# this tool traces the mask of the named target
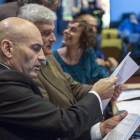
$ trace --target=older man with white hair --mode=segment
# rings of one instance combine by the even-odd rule
[[[56,41],[55,37],[53,33],[53,32],[55,28],[53,22],[54,20],[55,22],[56,17],[54,13],[48,9],[42,6],[34,4],[29,4],[20,8],[18,12],[18,17],[23,18],[30,21],[35,24],[38,29],[39,29],[42,36],[43,42],[43,49],[44,53],[46,56],[46,62],[42,63],[40,71],[39,71],[37,79],[34,80],[36,84],[37,84],[44,98],[50,101],[55,105],[57,105],[63,108],[68,108],[83,98],[88,94],[88,92],[92,90],[92,91],[99,100],[104,99],[109,97],[109,96],[115,98],[119,95],[122,89],[119,87],[115,89],[115,83],[117,79],[108,78],[103,80],[98,81],[99,87],[95,90],[94,91],[94,87],[97,83],[94,86],[81,84],[73,80],[71,76],[63,72],[62,68],[60,66],[56,60],[53,56],[54,55],[50,55],[52,52],[51,48],[54,41]],[[109,131],[107,130],[110,130],[116,126],[115,122],[119,122],[120,120],[120,115],[119,117],[118,115],[116,120],[113,118],[97,125],[91,128],[91,137],[90,135],[90,131],[87,131],[87,135],[83,134],[79,139],[82,140],[97,139],[101,139],[101,135],[103,138]],[[101,105],[100,104],[98,104],[92,108],[95,109],[95,113],[97,113],[101,111],[97,108]],[[114,121],[114,125],[112,122],[110,125],[110,121]],[[99,118],[96,123],[100,121]],[[108,96],[105,95],[111,94]]]

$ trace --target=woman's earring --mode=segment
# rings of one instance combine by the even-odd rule
[[[81,51],[80,47],[78,50],[78,53],[77,54],[79,55]]]

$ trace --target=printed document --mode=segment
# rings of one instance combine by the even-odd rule
[[[117,107],[119,111],[125,110],[129,112],[128,113],[140,114],[140,100],[134,100],[132,101],[124,101],[117,103],[116,104]]]
[[[123,84],[139,69],[139,66],[134,62],[130,56],[129,56],[131,52],[127,54],[127,55],[116,69],[112,74],[110,77],[118,77],[119,79],[119,80],[116,84],[116,86]],[[107,105],[110,100],[111,99],[107,99],[102,101],[103,109],[103,110],[105,109]]]
[[[138,114],[133,114],[129,113],[116,127],[105,136],[106,137],[102,139],[105,140],[128,140],[132,135],[139,125],[140,123],[140,118]]]
[[[126,90],[124,91],[123,91],[121,95],[118,97],[117,101],[121,101],[135,98],[140,97],[140,90]]]

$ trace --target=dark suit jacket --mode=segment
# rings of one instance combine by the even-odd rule
[[[16,11],[17,13],[19,6],[18,8],[17,2],[11,2],[9,3],[8,3],[0,5],[0,21],[6,18],[13,17],[17,16],[16,15]]]
[[[68,108],[73,105],[78,101],[88,94],[92,87],[92,85],[82,84],[73,80],[73,79],[69,74],[65,73],[53,55],[48,55],[46,58],[51,64],[56,74],[56,76],[54,75],[49,67],[42,63],[41,68],[38,74],[38,78],[36,79],[34,79],[34,81],[38,86],[43,96],[43,98],[47,99],[55,105],[57,105],[60,107],[64,108]],[[77,140],[91,140],[90,131],[90,129],[85,132],[78,138],[74,139]]]
[[[18,71],[10,69],[10,70],[1,65],[0,66],[0,140],[50,140],[53,138],[62,138],[80,135],[84,131],[102,119],[102,116],[99,105],[99,102],[96,96],[92,94],[89,94],[73,106],[68,109],[63,109],[58,107],[54,105],[48,101],[42,98],[39,90],[32,80],[29,77]],[[93,107],[96,106],[96,108]]]

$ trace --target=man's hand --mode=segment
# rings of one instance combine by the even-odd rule
[[[101,99],[102,100],[107,99],[112,97],[115,89],[115,84],[118,80],[118,78],[116,77],[112,77],[108,78],[102,79],[95,83],[92,89],[94,91],[98,93]]]
[[[118,97],[119,97],[123,90],[124,90],[128,87],[127,86],[123,84],[124,85],[120,85],[116,87],[115,88],[112,99],[110,100],[115,101],[116,101]]]
[[[99,58],[96,59],[96,60],[99,65],[105,66],[105,61],[103,59]]]
[[[108,57],[108,58],[105,63],[105,66],[108,67],[114,67],[114,68],[118,66],[118,63],[116,59],[112,57]]]
[[[127,116],[128,112],[125,112],[125,113],[118,115],[109,119],[105,121],[100,123],[100,130],[102,138],[108,134],[115,126],[119,124],[121,120],[125,118]]]

